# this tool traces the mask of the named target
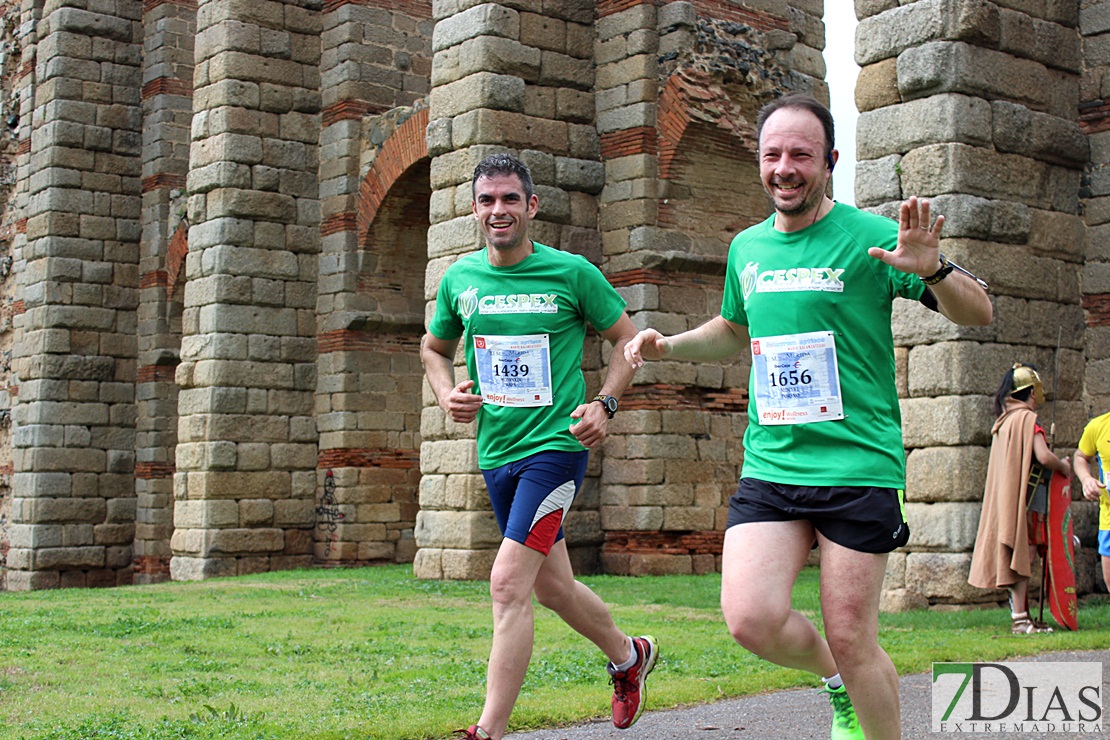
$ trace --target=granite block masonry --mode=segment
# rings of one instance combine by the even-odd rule
[[[810,0],[456,3],[415,0],[152,0],[141,3],[58,1],[11,4],[1,29],[5,127],[0,128],[0,380],[0,547],[6,589],[84,587],[228,576],[295,567],[407,562],[423,578],[485,578],[498,542],[476,461],[472,429],[446,421],[423,381],[417,347],[444,269],[480,243],[470,209],[470,174],[482,156],[508,148],[531,165],[541,202],[536,239],[591,259],[625,298],[634,323],[673,332],[696,326],[719,311],[729,240],[770,213],[759,183],[754,118],[761,104],[790,89],[826,99],[824,5]],[[1103,240],[1110,218],[1110,104],[1106,103],[1110,40],[1105,3],[860,2],[856,203],[887,215],[908,194],[927,195],[947,218],[943,251],[990,282],[997,320],[986,328],[955,328],[910,303],[897,304],[894,319],[909,478],[912,542],[891,560],[883,605],[947,608],[1001,598],[962,587],[984,476],[992,382],[1016,359],[1060,371],[1046,416],[1055,414],[1060,451],[1074,447],[1085,418],[1110,404],[1110,252]],[[629,574],[712,572],[719,568],[726,505],[742,465],[749,362],[742,357],[721,364],[659,363],[640,371],[591,466],[567,526],[579,570]],[[589,391],[597,389],[610,347],[591,333],[584,355]],[[1077,528],[1091,545],[1093,508],[1075,501]]]

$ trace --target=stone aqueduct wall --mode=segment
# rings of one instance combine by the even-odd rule
[[[450,262],[479,243],[470,209],[469,172],[487,152],[509,147],[532,166],[541,203],[536,239],[590,257],[625,296],[635,323],[674,332],[696,325],[718,310],[728,240],[769,212],[758,182],[753,123],[757,108],[786,89],[827,97],[821,0],[695,0],[691,2],[396,0],[27,0],[6,5],[0,42],[4,121],[0,173],[0,369],[12,410],[0,409],[0,547],[7,546],[6,588],[21,589],[194,579],[300,566],[412,561],[420,578],[484,578],[499,540],[476,464],[472,430],[446,421],[423,384],[416,350],[439,278]],[[890,560],[886,608],[997,600],[964,584],[985,470],[990,393],[1015,359],[1039,364],[1055,390],[1056,446],[1072,449],[1086,417],[1110,401],[1107,225],[1110,4],[1064,0],[857,0],[858,204],[887,213],[907,194],[930,196],[947,218],[944,251],[991,282],[997,319],[987,328],[954,328],[907,302],[897,306],[896,333],[908,461],[911,543]],[[718,365],[658,363],[640,372],[588,473],[587,485],[567,525],[578,567],[615,573],[702,573],[718,569],[725,509],[742,461],[747,362]],[[595,389],[607,349],[595,335],[585,352],[589,384]],[[1095,525],[1092,506],[1075,502],[1077,530],[1089,545]],[[1081,586],[1093,587],[1095,556],[1081,549]]]

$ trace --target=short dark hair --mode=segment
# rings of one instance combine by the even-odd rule
[[[511,154],[505,153],[499,153],[485,157],[475,168],[472,179],[472,198],[476,198],[476,182],[481,177],[487,177],[513,175],[518,176],[524,189],[525,200],[530,202],[534,189],[533,182],[530,170],[527,165]]]
[[[756,122],[757,134],[757,141],[761,140],[762,129],[770,116],[778,110],[786,108],[796,108],[808,111],[815,115],[820,122],[824,130],[826,144],[824,154],[827,160],[834,148],[835,141],[833,116],[827,107],[811,95],[803,93],[790,93],[765,104],[759,111]]]

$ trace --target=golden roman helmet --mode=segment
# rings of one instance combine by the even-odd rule
[[[1043,405],[1045,401],[1043,390],[1043,383],[1037,372],[1032,368],[1016,362],[1013,367],[1013,387],[1011,391],[1011,395],[1032,386],[1033,388],[1033,397],[1037,403]]]

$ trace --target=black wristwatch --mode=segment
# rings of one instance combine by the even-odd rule
[[[617,411],[619,406],[618,399],[612,396],[599,394],[592,399],[592,402],[598,402],[602,403],[608,415],[608,419],[612,419]]]
[[[945,278],[953,271],[954,267],[945,256],[939,253],[940,267],[937,272],[929,276],[918,278],[927,286],[935,285]]]

